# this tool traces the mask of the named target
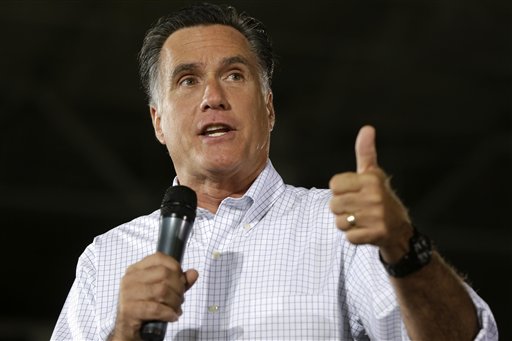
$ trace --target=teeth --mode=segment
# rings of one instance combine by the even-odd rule
[[[216,124],[208,126],[204,130],[203,135],[211,136],[212,137],[216,137],[224,135],[231,130],[228,126],[221,124]]]
[[[207,127],[205,130],[205,132],[208,132],[216,130],[225,129],[227,128],[223,125],[214,125]]]
[[[208,133],[208,136],[215,137],[221,136],[226,134],[226,132],[216,132],[214,133]]]

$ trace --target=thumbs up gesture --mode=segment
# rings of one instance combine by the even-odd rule
[[[380,247],[381,254],[385,261],[392,263],[399,260],[408,250],[408,241],[412,233],[411,223],[406,209],[391,188],[389,178],[377,163],[377,153],[375,145],[375,129],[371,126],[364,126],[360,130],[356,139],[355,150],[357,165],[357,172],[348,172],[336,174],[330,181],[329,186],[332,192],[332,198],[330,204],[331,210],[335,214],[337,227],[346,233],[346,238],[354,244],[372,244]]]

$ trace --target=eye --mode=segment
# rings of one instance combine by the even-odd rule
[[[186,87],[191,86],[197,84],[197,80],[195,77],[187,76],[186,77],[182,77],[178,82],[179,86],[184,86]]]
[[[240,81],[244,79],[243,73],[236,71],[229,73],[227,77],[228,80],[236,81]]]

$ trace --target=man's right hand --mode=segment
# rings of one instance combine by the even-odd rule
[[[183,272],[180,265],[175,259],[160,252],[157,252],[128,267],[123,277],[120,286],[118,308],[115,328],[110,340],[140,340],[140,328],[144,322],[154,320],[172,322],[177,321],[182,312],[181,306],[184,301],[184,294],[196,281],[198,277],[197,271],[192,269]]]

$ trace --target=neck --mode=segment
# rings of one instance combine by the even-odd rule
[[[253,172],[230,174],[211,174],[199,176],[182,175],[178,174],[178,178],[181,185],[188,186],[196,192],[198,201],[198,206],[207,210],[215,214],[221,202],[228,197],[237,198],[243,196],[266,165],[266,163],[254,168]]]

